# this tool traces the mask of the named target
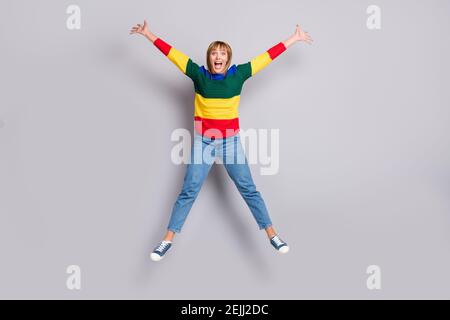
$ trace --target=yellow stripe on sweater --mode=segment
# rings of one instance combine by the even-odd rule
[[[186,69],[189,58],[187,55],[180,51],[172,47],[169,52],[168,56],[167,57],[185,74],[186,74]]]
[[[268,52],[267,51],[257,56],[251,60],[252,77],[254,75],[268,65],[272,60]]]
[[[238,117],[238,107],[240,100],[240,95],[225,99],[221,98],[206,98],[196,92],[194,104],[195,106],[195,115],[203,118],[212,119],[233,119]]]

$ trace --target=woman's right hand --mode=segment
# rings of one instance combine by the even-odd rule
[[[144,36],[149,36],[150,34],[146,20],[144,20],[144,25],[138,24],[136,26],[131,29],[130,34],[132,34],[136,33],[140,34]]]

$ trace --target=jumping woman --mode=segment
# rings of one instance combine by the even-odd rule
[[[307,32],[302,30],[298,24],[293,35],[273,46],[268,50],[245,63],[231,66],[232,52],[230,45],[222,41],[215,41],[210,44],[206,53],[207,67],[198,65],[186,55],[150,32],[146,21],[142,24],[138,24],[130,30],[130,34],[141,34],[150,41],[182,72],[193,81],[195,92],[194,105],[195,109],[194,120],[194,142],[191,149],[191,160],[187,165],[182,188],[174,204],[165,236],[150,255],[153,261],[160,261],[172,246],[175,233],[180,233],[189,212],[216,157],[221,162],[248,206],[260,230],[264,229],[272,246],[280,253],[287,253],[289,249],[287,243],[282,240],[275,230],[264,201],[259,191],[256,189],[240,139],[238,111],[240,96],[244,82],[267,66],[290,46],[296,42],[303,41],[309,44],[313,41]]]

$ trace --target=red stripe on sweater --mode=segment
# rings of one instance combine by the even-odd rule
[[[154,44],[163,54],[167,56],[168,55],[170,50],[172,47],[161,39],[159,38],[157,38],[154,42]]]
[[[235,135],[239,132],[239,118],[229,119],[208,119],[195,116],[194,119],[195,122],[194,127],[196,131],[204,136],[210,137],[220,138],[224,138]]]
[[[279,43],[268,50],[267,51],[269,54],[272,60],[273,60],[282,53],[286,50],[286,47],[283,42],[281,42]]]

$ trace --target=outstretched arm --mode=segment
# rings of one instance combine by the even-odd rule
[[[130,30],[130,34],[138,33],[144,36],[150,41],[172,62],[178,67],[181,71],[192,79],[194,78],[198,69],[198,65],[193,62],[187,55],[173,47],[169,44],[149,31],[148,26],[146,20],[144,20],[144,25],[138,24]]]
[[[254,75],[263,69],[267,66],[276,58],[282,53],[289,47],[293,44],[298,41],[304,41],[309,44],[311,44],[313,40],[312,39],[307,32],[302,30],[297,23],[295,33],[285,40],[280,42],[261,54],[252,59],[251,61],[244,64],[238,66],[244,76],[245,80]]]

